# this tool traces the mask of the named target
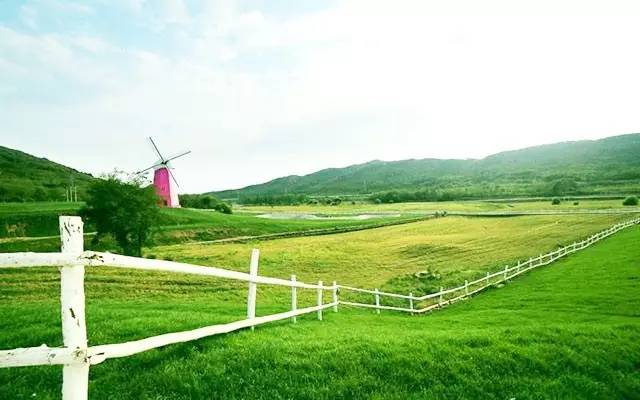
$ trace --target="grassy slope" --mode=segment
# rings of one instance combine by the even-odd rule
[[[358,226],[381,222],[388,222],[402,219],[398,217],[384,217],[368,220],[347,219],[343,220],[296,220],[259,218],[251,215],[234,214],[228,215],[210,211],[178,209],[163,209],[163,229],[170,231],[194,230],[199,233],[198,237],[208,240],[242,236],[249,236],[316,229],[325,229]]]
[[[329,229],[358,226],[404,220],[412,217],[393,217],[389,216],[368,220],[273,220],[247,215],[228,215],[210,211],[183,209],[161,209],[160,233],[156,238],[158,243],[177,243],[198,240],[211,240],[242,236],[250,236],[286,232],[295,232],[316,229]],[[0,203],[0,251],[54,251],[59,245],[57,238],[43,239],[28,241],[6,238],[5,224],[26,223],[25,235],[33,237],[58,235],[58,215],[75,215],[83,203]],[[86,226],[84,231],[92,231],[91,226]]]
[[[637,398],[640,391],[640,285],[636,265],[640,252],[637,242],[640,228],[636,226],[567,259],[519,278],[504,287],[429,316],[415,317],[391,313],[374,314],[370,312],[344,309],[337,314],[327,313],[324,322],[313,321],[313,316],[301,318],[296,326],[284,322],[247,331],[172,346],[120,360],[110,360],[92,368],[90,390],[92,399],[290,398],[401,399],[447,398],[526,399],[555,398]],[[106,271],[90,274],[88,289],[89,326],[91,343],[115,341],[226,320],[242,315],[242,307],[220,308],[212,300],[236,297],[235,290],[212,289],[201,280],[167,275],[117,274]],[[56,302],[50,298],[57,294],[56,272],[1,271],[9,285],[1,286],[0,319],[3,347],[60,343]],[[56,398],[61,383],[59,366],[0,370],[0,398]]]
[[[170,256],[177,260],[205,265],[224,266],[245,270],[252,246],[261,249],[261,270],[263,274],[286,278],[295,273],[299,279],[310,281],[321,279],[327,282],[336,279],[343,284],[419,293],[435,289],[441,285],[448,286],[485,274],[489,270],[494,271],[502,265],[554,249],[563,244],[568,244],[620,221],[629,219],[629,216],[607,215],[563,216],[532,216],[501,218],[447,217],[421,222],[365,231],[336,235],[286,239],[256,243],[216,245],[187,245],[159,247],[151,251],[159,257]],[[439,275],[441,279],[417,280],[412,274],[427,270]]]
[[[15,150],[0,146],[0,202],[11,201],[49,200],[60,201],[64,200],[66,187],[73,181],[77,187],[79,198],[83,198],[88,185],[94,178],[90,175],[48,160],[44,158],[40,158]]]

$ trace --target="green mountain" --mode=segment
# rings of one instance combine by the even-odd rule
[[[379,193],[382,201],[431,200],[492,197],[609,194],[626,194],[640,189],[640,134],[629,134],[602,139],[557,143],[498,153],[479,160],[473,159],[460,160],[416,159],[386,162],[377,160],[347,167],[326,169],[304,176],[289,176],[235,190],[228,190],[211,193],[223,199],[245,202],[264,202],[267,197],[304,195],[311,196],[330,196],[351,195],[370,196],[374,200]],[[398,191],[388,198],[390,191]],[[414,198],[410,198],[417,192],[421,192]]]
[[[66,197],[66,188],[73,183],[77,188],[78,198],[82,199],[88,184],[95,178],[90,175],[51,161],[45,158],[38,158],[20,151],[0,146],[0,202],[31,201],[64,201]]]

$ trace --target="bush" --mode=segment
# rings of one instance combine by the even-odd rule
[[[577,202],[576,200],[573,204],[574,206],[578,206],[579,204],[578,200]]]
[[[207,209],[211,209],[227,214],[232,214],[232,210],[231,206],[227,203],[223,202],[215,197],[211,195],[195,194],[185,194],[180,196],[180,200],[181,206],[186,208]]]
[[[622,204],[625,206],[637,206],[639,203],[638,197],[634,196],[630,196],[626,198],[625,198]]]
[[[221,202],[217,204],[212,208],[219,212],[226,214],[232,214],[232,209],[230,205],[226,203],[222,202]]]
[[[305,195],[301,194],[293,194],[277,195],[266,194],[262,195],[256,195],[254,196],[250,195],[246,196],[242,195],[238,198],[238,203],[246,205],[267,205],[271,206],[278,205],[285,205],[302,204],[306,203],[311,200]]]
[[[551,204],[554,205],[560,205],[561,203],[560,199],[558,198],[553,198]]]

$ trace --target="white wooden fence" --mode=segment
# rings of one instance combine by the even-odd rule
[[[125,357],[159,347],[229,332],[270,322],[291,318],[295,321],[296,316],[315,312],[321,321],[323,309],[332,308],[337,312],[337,284],[326,286],[320,281],[315,285],[297,281],[294,276],[288,280],[257,275],[259,250],[252,251],[249,274],[212,267],[198,266],[174,262],[123,256],[115,254],[83,251],[83,223],[79,217],[60,217],[60,229],[63,250],[59,253],[12,253],[0,254],[0,267],[12,267],[61,266],[61,304],[63,347],[52,348],[45,345],[34,347],[0,351],[0,367],[12,367],[46,365],[63,365],[63,377],[62,396],[64,400],[87,399],[89,367],[111,358]],[[202,275],[248,282],[247,319],[230,323],[209,326],[192,330],[165,334],[128,342],[102,345],[88,347],[85,320],[84,267],[105,266]],[[260,317],[255,316],[257,284],[277,285],[290,287],[292,291],[291,311]],[[298,309],[296,291],[298,289],[317,289],[317,305]],[[332,291],[332,303],[323,303],[323,291]]]
[[[63,377],[62,396],[64,400],[88,399],[89,367],[111,358],[125,357],[170,344],[185,342],[276,321],[290,318],[295,323],[297,316],[315,312],[321,321],[324,309],[331,308],[337,313],[339,304],[376,309],[377,314],[382,310],[390,310],[423,313],[452,303],[470,296],[492,285],[505,281],[534,268],[551,263],[557,259],[584,248],[631,225],[640,223],[640,218],[616,225],[584,240],[537,257],[511,267],[507,266],[503,269],[457,287],[422,296],[405,295],[338,285],[335,281],[327,287],[321,280],[316,284],[300,283],[293,274],[290,280],[259,276],[258,271],[259,250],[252,250],[249,274],[213,267],[198,266],[176,262],[138,258],[106,253],[83,251],[83,224],[80,218],[62,216],[60,220],[60,230],[62,245],[60,253],[0,253],[0,268],[20,268],[44,266],[61,266],[61,304],[63,347],[41,346],[0,351],[0,367],[11,367],[49,365],[63,365]],[[213,325],[187,331],[168,333],[128,342],[93,346],[88,347],[85,320],[84,267],[104,266],[202,275],[248,282],[247,319],[224,324]],[[291,311],[259,317],[255,316],[257,284],[277,285],[291,288]],[[344,301],[338,299],[338,289],[374,295],[372,304]],[[298,309],[297,304],[297,289],[312,289],[317,291],[317,305]],[[409,301],[409,308],[381,304],[381,296]],[[331,291],[331,303],[324,303],[323,297],[324,291]],[[422,303],[427,303],[422,307],[416,307]]]
[[[560,248],[556,250],[518,263],[514,266],[507,265],[502,269],[492,273],[489,272],[484,276],[472,281],[467,280],[459,286],[447,289],[442,288],[437,292],[421,296],[414,296],[411,292],[407,295],[394,293],[382,292],[377,289],[371,290],[339,285],[338,288],[342,291],[349,291],[373,295],[373,304],[346,301],[342,300],[338,302],[343,305],[376,309],[378,313],[382,310],[402,311],[412,313],[425,313],[445,306],[466,298],[489,287],[506,281],[537,267],[544,266],[570,254],[583,249],[623,229],[636,224],[640,224],[640,217],[632,220],[617,224],[583,240]],[[404,299],[409,307],[389,306],[381,304],[381,296],[396,299]],[[420,303],[423,307],[417,307]]]

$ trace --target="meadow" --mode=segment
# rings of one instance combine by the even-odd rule
[[[560,215],[556,216],[482,217],[452,216],[364,231],[333,235],[284,239],[269,241],[228,244],[192,244],[160,246],[147,250],[146,255],[203,265],[218,266],[246,271],[251,249],[255,247],[261,250],[260,269],[262,274],[284,278],[294,274],[304,281],[322,280],[328,282],[337,279],[340,284],[405,292],[413,291],[417,294],[460,283],[466,279],[473,279],[504,266],[576,241],[616,223],[630,218],[623,215]]]
[[[236,206],[236,211],[240,213],[312,213],[332,215],[341,214],[374,213],[378,212],[391,213],[399,212],[404,213],[419,213],[440,211],[455,212],[481,212],[504,211],[514,212],[523,211],[543,211],[552,210],[570,211],[593,210],[635,210],[640,212],[640,207],[622,207],[622,199],[586,199],[562,201],[560,205],[551,205],[551,199],[543,200],[521,201],[517,200],[509,201],[480,201],[476,200],[470,201],[413,202],[388,204],[377,204],[366,202],[354,202],[355,204],[345,201],[338,205],[306,204],[291,206],[256,206],[240,205]]]
[[[441,398],[533,399],[546,398],[635,398],[640,391],[640,379],[636,371],[640,361],[640,276],[635,266],[640,255],[637,243],[640,227],[633,227],[548,267],[544,267],[472,299],[423,317],[387,312],[381,314],[342,307],[339,313],[327,312],[322,323],[313,316],[301,317],[296,325],[286,322],[155,350],[124,359],[107,361],[91,369],[90,397],[95,399],[284,398],[406,399]],[[365,244],[360,232],[320,237],[287,239],[259,243],[262,253],[261,274],[286,277],[291,270],[308,282],[332,275],[341,282],[367,286],[387,281],[389,271],[367,263],[386,254],[394,245],[406,250],[409,243],[452,243],[454,249],[432,253],[422,259],[413,252],[414,264],[400,266],[397,272],[420,269],[434,261],[444,271],[507,262],[514,258],[535,254],[608,226],[621,218],[615,216],[563,217],[449,218],[371,230],[367,234],[385,231]],[[90,344],[120,341],[243,318],[246,287],[234,283],[181,275],[117,271],[107,268],[87,270],[87,310]],[[4,348],[46,344],[61,345],[58,297],[59,274],[53,269],[0,271],[3,284],[0,288],[0,342]],[[0,369],[0,398],[58,398],[61,380],[59,367]],[[227,260],[225,265],[246,271],[250,245],[184,245],[164,249],[184,261],[195,259],[211,265]],[[259,314],[287,309],[289,293],[258,289]],[[340,239],[345,246],[355,245],[340,254],[332,240]],[[369,249],[368,259],[359,259],[355,249]]]
[[[320,230],[332,230],[383,225],[415,220],[416,216],[380,216],[366,220],[356,219],[326,219],[322,220],[288,219],[272,220],[244,214],[224,214],[209,210],[181,209],[161,209],[155,237],[155,244],[178,243],[193,241],[208,241],[228,238]],[[0,252],[27,251],[55,251],[58,247],[58,215],[77,215],[83,203],[44,203],[0,203]],[[7,231],[8,227],[15,224],[23,224],[22,231],[9,237]],[[90,237],[86,237],[86,247],[91,248]],[[85,232],[92,232],[92,228],[89,223],[85,228]],[[102,250],[116,250],[108,247],[101,247]]]

